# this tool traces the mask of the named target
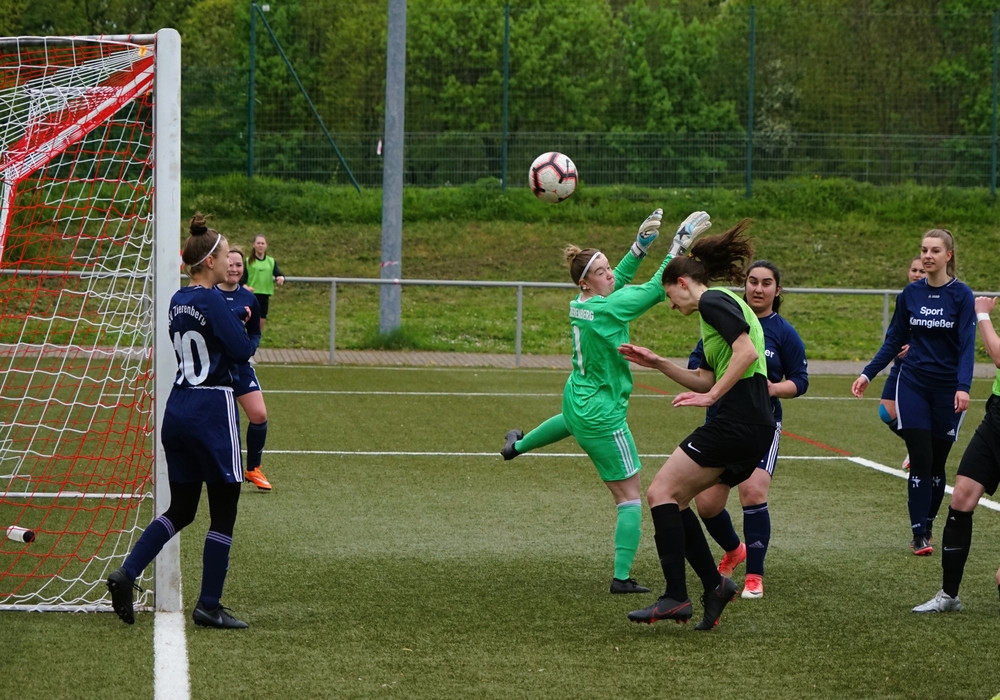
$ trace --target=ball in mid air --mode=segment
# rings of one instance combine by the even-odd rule
[[[548,152],[536,157],[529,170],[529,184],[534,194],[541,200],[552,203],[558,203],[570,197],[576,189],[578,178],[576,167],[571,159],[562,153],[554,152]]]

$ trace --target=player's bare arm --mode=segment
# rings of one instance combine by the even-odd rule
[[[714,382],[714,376],[711,372],[701,369],[692,370],[682,367],[644,347],[625,343],[619,347],[619,353],[629,361],[642,366],[657,370],[684,387],[693,391],[708,391]]]
[[[692,387],[693,391],[678,394],[672,402],[674,406],[688,406],[707,407],[713,405],[735,385],[743,376],[746,371],[757,359],[759,355],[748,333],[743,333],[732,343],[732,356],[726,370],[722,376],[705,390],[700,391]]]

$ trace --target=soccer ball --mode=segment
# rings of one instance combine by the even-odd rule
[[[547,152],[537,157],[532,164],[529,171],[529,184],[534,194],[541,200],[552,203],[558,203],[570,197],[576,189],[578,177],[576,167],[570,158],[559,152]]]

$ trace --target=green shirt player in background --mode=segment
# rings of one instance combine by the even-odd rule
[[[666,298],[660,279],[664,268],[673,257],[684,253],[695,237],[712,226],[706,212],[693,212],[678,229],[670,252],[651,278],[645,284],[628,286],[658,233],[663,211],[658,209],[644,221],[630,250],[612,271],[607,256],[593,248],[583,249],[570,245],[565,250],[572,280],[580,287],[580,294],[570,302],[569,316],[572,334],[572,372],[565,385],[561,413],[545,421],[526,435],[516,429],[508,432],[502,454],[506,460],[572,436],[591,459],[617,505],[614,571],[610,592],[617,594],[649,592],[630,577],[630,569],[639,545],[641,525],[640,460],[627,420],[628,401],[634,384],[629,364],[618,352],[619,346],[629,341],[629,323]]]

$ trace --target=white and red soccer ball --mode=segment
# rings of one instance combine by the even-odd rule
[[[547,152],[537,157],[531,165],[529,172],[529,184],[534,194],[540,199],[546,202],[557,203],[569,198],[574,192],[577,186],[578,178],[576,167],[571,159],[562,153],[554,152]]]

